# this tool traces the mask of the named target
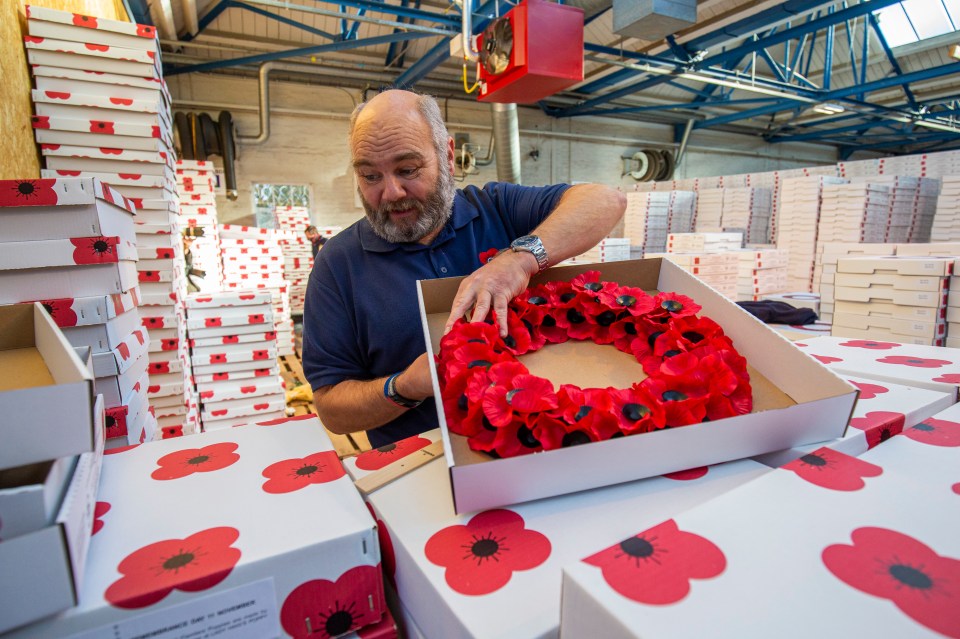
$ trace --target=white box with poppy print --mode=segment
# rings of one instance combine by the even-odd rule
[[[152,442],[146,445],[115,449],[104,457],[97,522],[77,607],[12,635],[18,637],[89,635],[144,636],[183,623],[182,637],[191,632],[213,636],[218,627],[224,637],[332,637],[381,620],[384,610],[380,555],[374,522],[340,463],[330,441],[317,418],[277,420],[258,425]],[[203,493],[217,498],[199,499]]]
[[[158,46],[156,29],[152,26],[101,18],[52,9],[40,6],[25,5],[29,34],[93,44],[105,44],[149,51],[159,51]]]
[[[956,397],[957,389],[960,384],[960,349],[906,344],[875,339],[855,339],[840,337],[820,337],[815,339],[798,342],[797,346],[822,363],[841,374],[859,375],[866,378],[952,393]]]
[[[86,325],[71,327],[60,327],[67,339],[75,346],[90,346],[94,353],[104,353],[116,348],[137,329],[141,327],[141,319],[137,308],[121,314],[101,324]]]
[[[149,362],[148,354],[141,354],[121,375],[99,377],[94,380],[95,393],[104,395],[105,404],[107,408],[118,406],[124,403],[124,398],[128,397],[131,392],[138,389],[138,383],[146,393],[146,386],[139,383],[145,380]]]
[[[582,638],[754,636],[771,634],[785,638],[874,636],[910,638],[960,636],[960,619],[956,604],[960,591],[960,509],[956,508],[960,494],[960,422],[930,418],[856,458],[824,447],[710,502],[629,536],[564,567],[562,628],[564,637]]]
[[[956,397],[951,393],[872,380],[854,375],[841,375],[861,392],[848,429],[844,437],[828,442],[779,451],[755,457],[754,459],[772,467],[779,467],[823,446],[853,456],[859,456],[868,450],[954,404]]]
[[[0,307],[0,414],[4,415],[0,429],[0,470],[92,451],[96,444],[94,413],[93,379],[90,372],[40,304]]]
[[[54,518],[39,529],[16,536],[9,536],[0,530],[0,634],[69,608],[77,603],[77,595],[86,570],[88,550],[94,523],[94,512],[104,446],[103,418],[104,412],[102,398],[91,407],[95,444],[91,450],[78,456],[65,490],[57,502]]]
[[[653,259],[551,269],[532,280],[533,284],[568,281],[600,286],[605,295],[629,290],[616,298],[637,308],[639,321],[622,314],[612,325],[634,323],[633,332],[644,330],[643,336],[609,327],[608,339],[626,346],[636,345],[641,358],[654,356],[652,347],[667,345],[663,361],[656,359],[648,392],[632,387],[647,376],[637,358],[612,346],[603,348],[584,340],[555,344],[524,357],[519,370],[505,345],[499,354],[470,358],[477,345],[469,343],[455,352],[466,372],[485,358],[496,355],[499,370],[514,378],[498,385],[473,385],[470,392],[494,387],[498,394],[490,400],[512,428],[477,434],[529,454],[499,459],[471,450],[466,437],[450,432],[447,410],[455,419],[488,419],[486,414],[471,413],[457,397],[437,406],[457,512],[466,512],[572,492],[842,437],[855,401],[857,390],[735,304],[667,260]],[[533,423],[554,446],[558,442],[566,447],[541,452],[541,440],[526,438],[517,423],[527,414],[512,408],[506,393],[513,399],[525,389],[516,386],[517,380],[534,385],[522,398],[531,400],[534,414],[559,407],[554,384],[564,381],[571,424],[586,416],[592,435],[584,427],[556,428],[554,421]],[[461,277],[418,282],[425,342],[436,352]],[[724,345],[717,324],[746,361],[732,359],[737,372],[716,358],[702,362],[691,352],[699,342]],[[590,413],[583,387],[598,401],[619,402],[620,411]],[[577,327],[597,340],[608,327],[590,324],[577,310]],[[609,433],[622,428],[642,435],[595,442],[598,427]],[[661,345],[658,339],[669,332],[651,329],[657,312],[674,328]],[[430,358],[435,397],[442,397],[436,363]],[[589,272],[598,270],[600,279],[620,286],[604,289]],[[712,419],[682,428],[662,428],[663,423],[680,424]],[[723,380],[723,391],[701,385]],[[569,468],[590,468],[590,473],[570,473]],[[596,316],[618,318],[609,308]],[[693,316],[699,306],[709,322]],[[750,389],[743,383],[744,371],[749,371]],[[555,322],[551,329],[570,331]],[[645,292],[663,291],[654,299]],[[524,328],[518,319],[510,329]],[[532,374],[520,378],[527,365]],[[475,411],[487,403],[474,403]]]
[[[132,241],[134,237],[134,204],[113,188],[93,178],[65,178],[30,180],[0,180],[0,226],[4,242],[12,242],[61,239],[65,237],[80,237],[97,236],[120,237]]]
[[[510,638],[557,637],[560,632],[561,567],[578,559],[591,548],[602,547],[626,536],[630,530],[684,511],[772,471],[754,461],[742,460],[598,489],[464,515],[454,514],[450,485],[444,460],[433,460],[367,495],[377,519],[385,571],[400,599],[426,637],[453,638]],[[405,451],[414,456],[425,438],[415,437],[397,443],[389,458],[398,459]],[[385,459],[367,451],[371,468]],[[583,468],[571,472],[585,474],[593,471]]]

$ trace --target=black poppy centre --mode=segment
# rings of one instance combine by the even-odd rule
[[[206,455],[199,455],[189,459],[187,462],[190,465],[200,465],[205,463],[209,461],[210,457]]]
[[[186,551],[180,551],[179,553],[165,560],[162,565],[163,569],[166,570],[176,572],[180,569],[185,567],[192,563],[195,557],[193,553]]]
[[[485,560],[499,561],[498,555],[503,551],[507,551],[503,544],[506,538],[504,537],[497,538],[492,531],[485,535],[478,537],[474,534],[472,543],[461,546],[468,551],[464,558],[467,559],[476,559],[478,565],[482,564]]]
[[[349,606],[343,607],[339,601],[334,601],[334,612],[329,614],[319,613],[319,617],[324,626],[325,630],[329,636],[333,637],[348,632],[355,624],[355,605],[352,601]]]
[[[932,579],[925,573],[921,570],[907,565],[899,564],[895,564],[889,567],[889,573],[894,579],[903,584],[912,588],[922,590],[927,590],[933,587],[934,583]]]
[[[637,565],[639,566],[640,561],[651,557],[655,551],[653,544],[649,541],[641,537],[630,537],[620,543],[620,548],[627,557],[634,559]]]
[[[320,467],[316,465],[303,465],[296,470],[295,473],[298,477],[309,476],[319,471]]]

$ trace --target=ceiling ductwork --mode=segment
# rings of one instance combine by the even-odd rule
[[[649,41],[657,41],[682,29],[692,26],[697,21],[697,0],[613,0],[613,31],[619,35]]]
[[[498,181],[521,184],[520,148],[517,109],[516,104],[505,104],[495,103],[491,105],[492,110],[494,143],[497,150],[496,159],[497,177]]]

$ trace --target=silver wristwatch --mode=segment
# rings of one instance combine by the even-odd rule
[[[542,242],[538,236],[534,235],[525,235],[516,239],[511,243],[510,247],[513,251],[518,252],[522,251],[531,253],[536,258],[538,265],[538,272],[544,271],[549,265],[548,257]]]

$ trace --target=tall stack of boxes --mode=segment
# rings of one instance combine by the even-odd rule
[[[948,293],[954,262],[952,258],[899,256],[883,257],[852,257],[839,259],[835,278],[834,293],[837,306],[833,315],[832,335],[894,342],[904,344],[943,345],[945,340]]]
[[[886,238],[890,201],[890,190],[888,186],[871,182],[862,182],[838,185],[827,185],[823,187],[820,217],[817,233],[817,242],[884,242]]]
[[[960,241],[960,172],[956,175],[942,177],[940,193],[937,201],[937,205],[931,233],[931,241],[937,242],[948,241]]]
[[[813,290],[814,267],[817,245],[817,234],[820,217],[823,186],[829,184],[841,184],[846,182],[841,178],[833,178],[818,176],[787,178],[783,181],[781,192],[781,214],[778,218],[776,239],[778,248],[786,251],[788,255],[788,276],[787,289],[801,292]]]
[[[268,290],[272,297],[273,318],[277,335],[277,352],[282,356],[295,354],[295,338],[289,298],[289,283],[283,277],[284,256],[275,230],[263,228],[229,225],[218,225],[224,269],[224,291],[253,290]]]
[[[724,189],[714,189],[702,190],[698,192],[695,230],[698,232],[721,232],[723,227],[723,203]]]
[[[638,258],[649,252],[659,253],[665,251],[667,235],[672,232],[687,232],[693,229],[696,194],[689,191],[666,191],[664,192],[632,192],[626,194],[627,204],[624,219],[624,237],[630,238],[631,257]]]
[[[747,243],[754,243],[765,244],[770,242],[770,222],[772,207],[772,194],[770,188],[750,187],[723,189],[723,196],[721,227],[724,232],[742,232]]]
[[[738,283],[739,258],[736,252],[729,250],[714,252],[672,252],[660,254],[649,254],[648,257],[661,257],[669,260],[696,277],[717,291],[730,299],[735,299],[737,295]]]
[[[283,417],[286,405],[277,359],[277,345],[270,291],[239,290],[228,292],[192,294],[186,298],[187,314],[186,324],[189,336],[194,377],[199,398],[202,425],[205,431],[223,429],[250,422]]]
[[[817,244],[816,267],[814,273],[814,290],[820,292],[820,305],[819,314],[821,321],[829,323],[833,318],[835,298],[834,294],[835,284],[835,276],[839,259],[854,256],[890,256],[896,253],[896,245],[877,243],[853,243],[833,242]]]
[[[0,236],[4,242],[0,251],[0,305],[41,300],[72,346],[91,348],[96,392],[104,396],[110,446],[131,444],[153,439],[158,426],[148,407],[148,336],[141,324],[134,225],[134,205],[116,191],[92,178],[49,179],[0,181]]]
[[[608,238],[603,239],[595,246],[581,254],[567,261],[567,263],[573,264],[588,263],[597,263],[626,260],[630,259],[630,238]]]
[[[217,210],[214,192],[214,168],[210,161],[178,160],[176,164],[176,179],[181,201],[179,208],[179,225],[190,247],[190,263],[193,271],[187,274],[187,284],[189,291],[212,292],[221,291],[223,287],[223,272],[217,223]]]
[[[738,253],[739,262],[736,286],[737,290],[735,299],[739,301],[756,301],[762,299],[767,295],[787,290],[787,253],[778,249],[768,248],[761,249],[744,249]]]
[[[718,232],[714,233],[708,232],[699,232],[695,233],[678,233],[669,235],[667,245],[667,253],[714,253],[726,251],[737,251],[743,247],[743,235],[737,232],[727,233]]]

